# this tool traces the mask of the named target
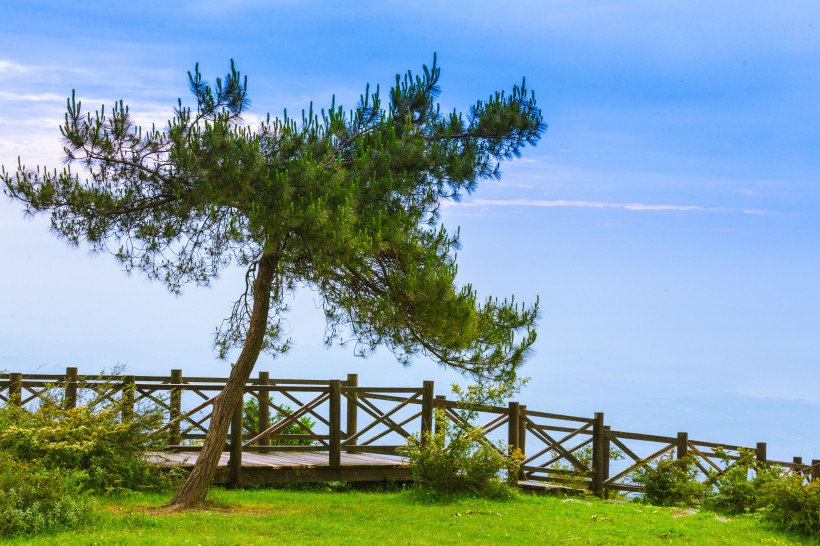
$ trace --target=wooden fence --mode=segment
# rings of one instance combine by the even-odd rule
[[[338,467],[342,453],[371,453],[398,457],[398,449],[412,434],[423,436],[434,429],[436,412],[459,428],[467,425],[460,403],[435,394],[433,381],[425,381],[421,388],[359,387],[357,374],[349,374],[345,380],[310,380],[272,379],[267,372],[261,372],[245,386],[245,400],[257,400],[256,427],[243,422],[243,410],[235,411],[225,449],[231,453],[229,467],[232,482],[240,483],[242,452],[291,451],[327,452],[329,465]],[[525,455],[518,479],[588,489],[602,497],[610,491],[641,492],[642,486],[634,481],[636,471],[647,468],[664,457],[694,456],[700,481],[713,481],[739,461],[743,450],[753,450],[756,460],[811,479],[820,479],[820,459],[805,464],[799,456],[786,461],[768,460],[765,442],[749,447],[690,439],[687,433],[663,436],[613,430],[605,424],[603,413],[595,413],[592,418],[571,416],[536,411],[514,401],[505,406],[480,408],[474,421],[482,429],[482,442],[501,452],[518,449]],[[168,451],[198,451],[208,426],[212,403],[225,384],[226,378],[184,376],[181,370],[172,370],[170,376],[79,376],[76,368],[67,368],[65,375],[0,373],[0,402],[32,409],[48,395],[69,409],[80,404],[94,405],[116,401],[126,419],[138,409],[157,408],[166,416],[160,431],[167,433]]]

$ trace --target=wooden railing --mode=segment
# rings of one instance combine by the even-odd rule
[[[398,449],[411,435],[423,436],[434,429],[434,409],[459,428],[467,426],[460,403],[435,394],[433,381],[425,381],[421,388],[359,387],[357,374],[349,374],[345,380],[310,380],[272,379],[267,372],[261,372],[245,386],[245,400],[258,400],[258,426],[252,431],[243,422],[243,409],[235,411],[225,449],[231,453],[229,466],[232,482],[240,482],[242,452],[289,451],[327,452],[329,465],[339,465],[342,453],[372,453],[398,457]],[[756,460],[811,479],[820,479],[820,459],[805,464],[799,456],[789,461],[768,460],[766,443],[758,443],[754,448],[714,442],[691,440],[687,433],[663,436],[613,430],[604,424],[604,413],[597,413],[591,418],[563,415],[531,410],[515,401],[506,406],[486,407],[473,411],[485,443],[501,452],[518,449],[525,455],[518,479],[587,488],[602,497],[609,491],[641,492],[642,486],[634,481],[635,473],[664,457],[694,456],[700,481],[713,481],[739,461],[743,449],[754,450]],[[76,368],[67,368],[65,375],[0,373],[0,402],[32,409],[48,396],[67,407],[115,402],[126,419],[141,408],[158,408],[166,417],[159,431],[167,433],[168,450],[194,451],[200,449],[209,423],[213,401],[223,388],[226,378],[184,376],[181,370],[172,370],[170,376],[79,375]]]

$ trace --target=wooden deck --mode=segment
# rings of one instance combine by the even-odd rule
[[[329,456],[327,451],[298,452],[294,451],[273,451],[265,453],[242,452],[242,483],[277,483],[345,481],[405,481],[410,479],[410,465],[403,459],[388,456],[362,453],[341,453],[341,466],[332,466],[328,464]],[[151,462],[165,466],[178,466],[191,469],[199,456],[199,452],[186,452],[158,453],[151,456]],[[214,483],[225,484],[230,482],[228,465],[230,453],[226,451],[221,454]]]

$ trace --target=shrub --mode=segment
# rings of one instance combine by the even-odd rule
[[[303,435],[304,439],[300,438],[288,439],[274,439],[270,441],[270,445],[314,445],[315,442],[302,426],[292,422],[286,426],[275,434],[299,435]],[[256,397],[252,397],[245,401],[243,407],[243,429],[248,433],[255,435],[259,433],[259,402]],[[297,420],[308,429],[312,430],[316,423],[308,415],[304,415]],[[274,422],[284,417],[282,413],[274,410],[274,415],[271,417]],[[293,410],[287,405],[279,405],[283,410],[289,413]]]
[[[727,468],[723,474],[715,477],[715,488],[704,500],[705,506],[714,511],[731,514],[738,514],[755,512],[764,506],[763,494],[768,485],[781,479],[781,470],[757,461],[754,450],[740,448],[737,460]],[[725,451],[716,447],[715,452],[726,464],[730,460]]]
[[[71,409],[63,409],[56,403],[46,397],[36,410],[30,412],[13,406],[0,409],[0,448],[18,461],[32,463],[49,470],[83,471],[83,486],[94,491],[106,493],[124,489],[163,489],[175,482],[175,475],[150,464],[146,457],[148,452],[158,450],[164,443],[164,438],[154,431],[160,428],[162,416],[159,411],[135,411],[132,419],[123,420],[117,402],[108,402],[93,407],[86,405]]]
[[[647,467],[635,472],[635,481],[644,485],[644,500],[649,503],[662,506],[677,505],[692,505],[701,497],[705,507],[718,512],[734,514],[755,513],[781,530],[813,537],[820,537],[820,480],[815,480],[807,484],[805,476],[798,474],[788,474],[781,469],[756,460],[754,450],[740,448],[738,459],[719,476],[714,476],[714,489],[697,481],[698,473],[693,454],[681,459],[672,459],[670,455],[659,460],[655,468]],[[714,451],[726,462],[730,459],[719,447]]]
[[[709,508],[721,512],[734,514],[747,513],[758,513],[761,518],[770,522],[780,529],[809,536],[820,536],[820,479],[806,485],[806,478],[798,474],[788,474],[778,467],[773,467],[756,460],[754,451],[749,449],[740,449],[738,460],[726,470],[724,474],[717,477],[715,491],[707,497],[704,504]],[[720,449],[715,451],[728,460]]]
[[[50,470],[36,464],[25,463],[15,459],[8,452],[0,451],[0,537],[8,537],[13,535],[39,533],[65,528],[77,527],[89,519],[93,509],[93,499],[79,492],[86,475],[82,472],[59,470]]]
[[[435,410],[436,431],[425,435],[423,443],[418,435],[408,438],[408,444],[400,448],[400,453],[409,460],[413,482],[416,487],[439,493],[452,493],[465,491],[489,497],[503,497],[512,495],[523,456],[520,451],[508,454],[506,445],[487,441],[482,429],[472,424],[481,408],[507,396],[514,388],[510,382],[501,384],[482,384],[471,386],[465,392],[454,385],[454,392],[461,398],[459,414],[461,418],[458,423],[452,422],[443,409]]]
[[[489,497],[503,497],[511,493],[508,483],[516,481],[522,457],[520,452],[506,455],[503,446],[489,443],[483,439],[483,432],[473,425],[456,428],[448,419],[442,410],[436,410],[436,419],[439,425],[435,433],[427,433],[424,444],[415,436],[407,445],[401,448],[401,454],[409,459],[413,483],[421,487],[444,493],[467,491]],[[498,478],[503,474],[508,479],[506,484]]]
[[[763,519],[772,523],[777,527],[783,530],[814,537],[820,537],[820,480],[814,480],[806,485],[804,476],[798,475],[784,475],[779,479],[770,481],[762,487],[762,502],[763,506],[760,512]]]
[[[690,454],[682,458],[677,459],[668,454],[657,461],[654,468],[647,465],[635,471],[634,481],[644,486],[643,501],[658,506],[692,506],[706,491],[707,487],[697,480],[698,471],[694,455]]]

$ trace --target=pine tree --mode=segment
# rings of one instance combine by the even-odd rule
[[[203,80],[198,66],[188,76],[196,107],[185,107],[181,100],[166,128],[138,128],[123,102],[86,114],[72,92],[62,130],[67,167],[62,170],[1,170],[5,193],[23,204],[27,214],[49,213],[53,231],[72,245],[87,244],[93,251],[112,253],[127,271],[139,270],[178,293],[187,284],[206,285],[223,269],[233,265],[246,268],[245,288],[215,336],[215,347],[221,358],[235,348],[242,348],[222,393],[216,398],[205,444],[192,473],[170,503],[172,510],[200,505],[212,480],[234,408],[241,403],[243,390],[261,351],[277,354],[287,351],[288,341],[282,336],[286,296],[298,287],[308,287],[320,296],[327,322],[326,339],[330,344],[345,332],[356,340],[356,352],[363,355],[385,345],[403,364],[422,354],[474,378],[511,379],[535,341],[536,307],[492,299],[480,302],[471,286],[457,286],[455,252],[460,241],[439,223],[440,204],[474,191],[480,180],[500,177],[499,162],[518,156],[526,144],[534,145],[546,127],[533,95],[522,85],[474,104],[467,114],[441,112],[437,103],[439,71],[434,62],[419,75],[397,76],[386,106],[368,87],[351,112],[335,105],[315,113],[312,106],[296,120],[286,114],[253,128],[243,125],[241,116],[248,107],[247,82],[231,63],[230,72],[212,86]],[[81,167],[82,179],[71,167]]]

